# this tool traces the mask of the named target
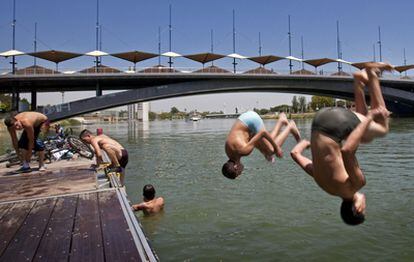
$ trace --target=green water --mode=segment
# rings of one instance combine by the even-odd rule
[[[245,170],[243,175],[234,181],[224,178],[221,174],[221,167],[225,160],[224,143],[228,131],[235,120],[202,120],[198,122],[173,121],[151,122],[145,127],[141,124],[129,125],[125,123],[116,125],[103,125],[104,132],[118,140],[129,150],[130,162],[127,168],[126,184],[129,197],[133,202],[141,201],[141,193],[143,185],[150,183],[156,187],[157,195],[165,197],[165,212],[151,218],[137,214],[154,249],[162,261],[358,261],[414,261],[414,119],[393,119],[389,136],[359,148],[358,157],[361,166],[367,178],[367,184],[363,190],[367,197],[367,221],[362,225],[353,228],[342,223],[339,214],[340,199],[330,196],[321,190],[289,157],[289,152],[295,141],[290,137],[284,147],[285,157],[274,164],[269,163],[257,152],[244,159]],[[310,121],[298,121],[298,126],[304,137],[310,138]],[[264,122],[269,129],[274,124],[272,119]],[[0,138],[0,146],[5,144],[3,134]]]

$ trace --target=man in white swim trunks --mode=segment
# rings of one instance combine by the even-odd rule
[[[224,176],[230,179],[234,179],[242,173],[244,167],[240,160],[244,156],[250,155],[254,148],[257,148],[264,156],[269,161],[274,162],[274,153],[278,158],[282,157],[282,151],[281,147],[288,137],[290,132],[298,142],[301,140],[299,132],[294,121],[289,121],[284,113],[279,113],[279,119],[273,129],[270,133],[266,130],[262,118],[255,112],[249,111],[240,115],[229,132],[225,145],[225,151],[229,159],[222,167],[222,172]],[[283,126],[287,127],[282,131],[281,130]]]

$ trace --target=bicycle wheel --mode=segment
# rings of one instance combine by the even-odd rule
[[[94,157],[94,153],[90,146],[78,138],[74,136],[69,136],[68,135],[67,140],[72,149],[81,156],[88,159],[92,159]]]

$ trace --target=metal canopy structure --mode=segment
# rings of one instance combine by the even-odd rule
[[[339,62],[335,59],[326,58],[322,58],[320,59],[312,59],[302,61],[304,62],[315,67],[315,68],[320,66],[326,64],[334,62]]]
[[[263,67],[257,67],[257,68],[249,70],[244,72],[243,74],[278,74],[272,70],[267,69]]]
[[[121,71],[117,69],[113,68],[103,65],[102,65],[97,66],[99,67],[95,66],[81,70],[79,73],[114,73],[121,73]]]
[[[15,74],[18,75],[45,75],[56,74],[60,74],[60,72],[47,68],[41,66],[35,65],[16,70]]]
[[[195,73],[232,73],[229,71],[213,65],[211,66],[194,71],[192,72]]]
[[[373,61],[365,61],[367,62],[363,62],[351,63],[351,65],[361,70],[365,68],[366,66],[366,64],[371,63],[373,63]]]
[[[285,59],[285,57],[276,56],[272,55],[264,55],[266,56],[249,57],[248,59],[257,63],[262,64],[260,65],[265,66],[267,64],[277,61]]]
[[[2,56],[6,58],[13,56],[25,55],[24,54],[26,53],[16,50],[10,50],[0,53],[0,56]]]
[[[126,60],[135,64],[142,61],[153,58],[158,56],[158,54],[144,52],[135,50],[135,51],[126,52],[110,54],[110,55],[121,59]]]
[[[56,63],[57,64],[64,61],[84,55],[82,54],[63,51],[53,50],[49,50],[47,51],[42,51],[30,53],[28,53],[28,55],[39,58]]]
[[[412,65],[397,66],[393,68],[400,73],[404,72],[411,69],[414,69],[414,64],[410,64]]]
[[[174,69],[175,68],[167,67],[166,67],[162,65],[157,65],[152,67],[146,68],[138,72],[139,73],[179,73],[179,71]]]
[[[206,53],[201,53],[190,55],[184,55],[183,57],[187,58],[194,61],[202,63],[204,67],[205,62],[206,63],[220,59],[227,56],[224,55],[212,53],[208,53],[208,52]]]
[[[302,69],[292,72],[292,74],[297,75],[316,75],[315,73],[305,69]]]

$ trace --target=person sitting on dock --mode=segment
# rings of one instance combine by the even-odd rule
[[[224,176],[230,179],[234,179],[242,173],[244,167],[240,160],[244,156],[250,155],[254,148],[257,148],[265,157],[269,162],[274,162],[274,153],[278,158],[282,157],[282,151],[281,147],[291,132],[297,141],[301,140],[299,132],[294,121],[289,121],[284,113],[279,113],[279,118],[271,133],[266,130],[262,119],[255,111],[249,111],[240,115],[229,132],[225,145],[225,151],[229,159],[222,167],[222,172]],[[282,132],[281,129],[284,125],[286,127]]]
[[[296,163],[315,180],[320,187],[329,194],[342,198],[340,213],[344,222],[350,225],[356,225],[362,223],[365,218],[366,199],[364,194],[358,192],[366,183],[365,176],[360,168],[355,155],[360,143],[367,143],[378,137],[385,136],[389,130],[388,122],[389,112],[386,108],[379,83],[378,74],[383,70],[392,70],[392,65],[381,63],[367,63],[364,71],[354,72],[354,96],[356,108],[356,113],[344,108],[324,108],[315,115],[312,125],[311,141],[303,140],[292,149],[291,156]],[[371,110],[368,110],[365,100],[364,87],[367,86],[370,96]],[[303,151],[310,146],[313,161],[302,155]]]
[[[96,166],[99,167],[103,163],[102,154],[101,150],[105,151],[111,161],[111,166],[112,170],[119,172],[121,174],[120,179],[121,184],[124,185],[125,168],[128,163],[128,152],[123,146],[113,139],[103,134],[95,136],[91,131],[85,129],[79,135],[80,139],[87,143],[92,145],[96,154]]]
[[[164,206],[164,198],[160,197],[155,198],[155,193],[156,193],[155,189],[152,184],[148,184],[144,186],[143,191],[143,202],[139,204],[132,205],[132,209],[135,211],[139,211],[141,210],[143,211],[145,215],[151,215],[159,212],[163,210]]]
[[[44,145],[42,141],[38,138],[40,131],[41,133],[42,126],[46,126],[49,125],[48,118],[43,114],[36,112],[21,112],[21,113],[7,117],[5,118],[4,122],[7,127],[9,134],[10,134],[13,146],[22,163],[21,168],[17,171],[20,172],[27,173],[32,171],[30,164],[31,159],[32,155],[32,150],[38,152],[39,156],[39,171],[43,171],[46,169],[44,163]],[[23,130],[19,140],[18,141],[16,131],[20,131],[18,130]],[[22,151],[20,154],[20,149]]]

